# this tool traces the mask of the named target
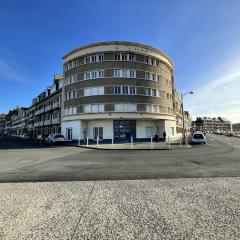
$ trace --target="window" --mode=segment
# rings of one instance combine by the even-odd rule
[[[115,54],[114,60],[115,59],[116,61],[120,61],[121,59],[121,55],[119,54]]]
[[[96,71],[84,72],[84,80],[93,79],[99,78],[103,78],[104,76],[104,70],[94,70]]]
[[[114,93],[118,95],[120,94],[129,95],[135,95],[136,93],[136,87],[134,86],[115,86],[114,89]]]
[[[131,78],[136,78],[136,70],[124,69],[114,69],[114,77],[118,77]]]
[[[97,138],[100,140],[104,139],[103,138],[103,127],[93,127],[93,139],[96,140],[97,140]]]
[[[128,54],[122,54],[122,61],[128,61]]]
[[[129,77],[132,78],[136,78],[136,70],[129,70]]]
[[[149,88],[145,88],[145,95],[147,96],[151,96],[151,89]]]
[[[128,78],[129,77],[129,73],[128,75],[129,71],[130,70],[127,70],[123,69],[122,72],[122,77]]]
[[[152,127],[146,127],[145,130],[145,134],[146,138],[150,138],[154,136],[154,128]]]
[[[86,56],[84,59],[84,64],[87,64],[91,62],[91,57],[90,56]]]
[[[160,76],[153,73],[147,72],[145,72],[145,80],[160,81]]]
[[[69,108],[65,108],[65,115],[69,115],[76,114],[77,110],[76,112],[76,107],[67,107]]]
[[[129,54],[129,61],[133,61],[131,62],[135,61],[135,55],[133,54]]]
[[[155,113],[159,113],[160,111],[160,106],[156,105],[147,104],[146,107],[146,112]]]
[[[152,89],[152,95],[153,97],[157,97],[157,90],[156,89]]]
[[[96,55],[86,56],[84,59],[84,64],[92,63],[96,62],[100,62],[104,61],[104,54],[98,54]]]
[[[122,93],[124,94],[128,94],[128,86],[123,86],[122,89]]]
[[[84,105],[84,112],[87,113],[94,112],[92,113],[97,112],[104,112],[104,104],[86,104],[88,105]]]
[[[150,73],[149,72],[145,72],[145,78],[146,80],[150,80]]]
[[[135,95],[136,93],[136,87],[132,86],[130,86],[130,93],[131,95]]]
[[[121,86],[115,86],[114,89],[114,93],[117,94],[121,94]]]
[[[84,105],[84,112],[87,113],[91,112],[91,105],[90,104],[88,105]]]
[[[104,95],[104,87],[102,86],[98,86],[100,87],[85,88],[84,89],[84,96],[89,96],[100,95]]]
[[[134,54],[124,53],[116,53],[114,56],[114,60],[117,61],[133,61],[131,62],[135,61],[135,56]]]
[[[120,70],[118,69],[114,69],[114,77],[121,77],[120,72]]]
[[[114,111],[119,112],[136,112],[137,110],[137,106],[136,104],[124,103],[118,103],[120,104],[115,104],[114,107]]]

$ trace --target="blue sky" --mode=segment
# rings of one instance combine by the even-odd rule
[[[101,0],[76,1],[47,0],[31,1],[23,0],[19,1],[10,0],[1,2],[0,15],[0,112],[6,112],[17,105],[22,106],[29,106],[32,99],[52,83],[53,73],[62,73],[62,56],[70,50],[79,46],[93,42],[109,40],[121,40],[141,42],[153,46],[162,50],[172,58],[175,64],[175,78],[176,86],[180,92],[194,90],[194,95],[185,96],[185,107],[190,110],[193,116],[223,116],[235,122],[240,122],[240,16],[239,12],[240,6],[240,0],[200,0],[196,1],[176,0],[127,0],[117,1]]]

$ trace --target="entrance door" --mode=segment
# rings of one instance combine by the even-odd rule
[[[72,139],[72,128],[67,128],[66,131],[66,135],[68,136],[66,136],[68,141],[71,141]]]
[[[99,139],[99,140],[103,140],[103,127],[93,127],[93,139],[96,140],[97,140],[97,136]]]
[[[114,140],[117,142],[129,142],[131,141],[131,137],[133,137],[133,139],[136,139],[136,121],[134,120],[115,120],[113,121],[114,135]]]

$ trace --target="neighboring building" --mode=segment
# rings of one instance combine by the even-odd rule
[[[84,140],[88,137],[90,141],[98,138],[103,141],[110,142],[113,137],[115,142],[122,142],[129,141],[131,136],[136,141],[144,141],[149,140],[157,133],[161,138],[164,131],[172,138],[176,138],[180,136],[176,131],[175,96],[175,89],[173,71],[173,62],[168,56],[159,50],[149,46],[137,43],[129,42],[113,41],[111,42],[103,42],[91,44],[72,50],[63,57],[64,61],[64,75],[62,117],[62,132],[65,136],[67,140]],[[182,132],[179,127],[178,132]]]
[[[240,132],[240,123],[237,123],[232,125],[234,133],[235,132]]]
[[[6,119],[6,115],[4,114],[0,114],[0,136],[3,136],[5,132]]]
[[[192,124],[193,131],[214,132],[218,132],[216,131],[223,132],[227,131],[227,132],[231,131],[231,125],[230,121],[224,119],[220,117],[216,118],[204,117],[203,118],[199,117],[195,120],[197,121],[193,121]]]
[[[15,109],[15,110],[11,116],[11,135],[14,136],[20,136],[25,133],[27,133],[28,127],[28,108],[24,107],[19,108],[19,107]]]
[[[181,136],[182,136],[183,132],[183,118],[182,107],[182,103],[180,94],[176,91],[175,94],[175,105],[176,123],[176,133]],[[188,111],[184,111],[184,126],[186,134],[189,135],[191,132],[192,119]]]
[[[32,100],[32,105],[29,109],[28,122],[28,132],[31,138],[35,138],[39,135],[47,136],[52,133],[61,133],[61,114],[62,92],[62,87],[63,79],[62,75],[56,74],[54,76],[54,81],[53,85],[48,88],[38,96]]]

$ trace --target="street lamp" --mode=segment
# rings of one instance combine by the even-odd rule
[[[181,102],[182,111],[183,123],[182,132],[183,140],[185,143],[186,138],[185,140],[185,125],[184,114],[183,101],[183,97],[188,94],[192,94],[195,92],[191,91],[189,91],[183,94],[181,92],[181,100],[182,104]]]

